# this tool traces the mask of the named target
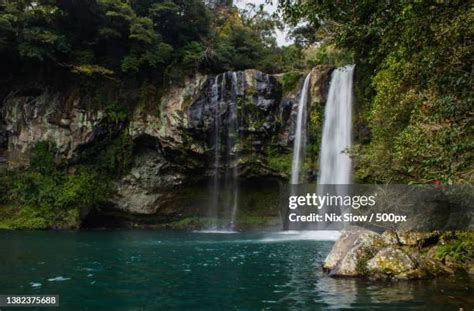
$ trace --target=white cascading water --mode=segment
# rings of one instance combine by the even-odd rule
[[[210,216],[214,221],[213,227],[217,229],[218,211],[219,202],[220,186],[219,176],[220,162],[220,148],[221,150],[220,131],[221,116],[220,107],[220,93],[219,75],[217,75],[212,86],[212,96],[211,100],[215,108],[214,115],[214,175],[213,180],[212,199],[210,212]]]
[[[239,136],[238,121],[237,96],[240,95],[239,79],[238,78],[237,72],[232,72],[232,83],[233,105],[231,105],[230,116],[229,132],[228,139],[229,147],[229,151],[231,151],[233,165],[232,170],[232,193],[233,191],[232,199],[231,220],[229,225],[229,229],[234,230],[235,224],[239,201],[239,196],[238,165],[239,160],[238,157],[238,152],[236,148],[236,144],[238,140]]]
[[[311,76],[309,73],[306,78],[301,92],[298,106],[298,110],[296,124],[294,146],[292,164],[291,180],[291,184],[295,185],[301,183],[300,175],[304,161],[306,145],[307,135],[307,104],[309,96],[309,91]]]
[[[350,65],[337,69],[333,72],[326,106],[322,140],[320,162],[320,172],[318,180],[318,184],[323,185],[343,185],[351,183],[351,158],[344,152],[351,147],[352,139],[352,106],[353,96],[352,92],[354,65]]]

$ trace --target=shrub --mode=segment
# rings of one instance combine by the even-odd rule
[[[54,159],[55,149],[53,145],[42,141],[34,148],[29,169],[15,172],[2,179],[6,182],[1,186],[4,188],[3,203],[12,202],[19,205],[20,209],[15,213],[9,223],[12,228],[19,228],[42,229],[53,227],[69,228],[78,226],[79,220],[79,211],[90,208],[103,202],[111,193],[111,188],[109,179],[101,176],[94,167],[81,166],[70,168],[55,163]]]
[[[440,239],[441,245],[439,245],[437,251],[436,256],[440,259],[444,260],[448,257],[457,261],[463,262],[467,262],[473,259],[474,253],[474,232],[464,232],[458,231],[456,232],[447,232],[442,235]]]
[[[323,45],[311,47],[305,50],[304,53],[305,62],[307,65],[307,67],[314,67],[318,65],[330,65],[336,67],[342,67],[342,66],[354,63],[353,56],[351,53],[346,50],[341,49],[337,48],[333,45],[327,44],[323,44]]]
[[[295,89],[298,85],[303,75],[301,72],[296,71],[292,71],[292,72],[285,73],[282,78],[282,80],[283,92],[286,93],[290,92],[295,90]]]

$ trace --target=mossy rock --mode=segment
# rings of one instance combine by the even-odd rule
[[[380,273],[385,274],[391,276],[397,276],[403,273],[407,273],[412,270],[416,269],[416,263],[410,256],[400,249],[393,247],[389,246],[381,250],[371,259],[367,262],[367,266],[370,272],[375,274]]]
[[[417,279],[426,278],[428,275],[426,271],[420,268],[415,268],[417,269],[413,269],[406,272],[401,273],[395,276],[394,278],[400,280],[412,280]]]
[[[343,232],[340,238],[335,244],[326,259],[323,268],[329,272],[330,276],[359,276],[366,275],[370,272],[367,266],[368,261],[377,253],[380,248],[384,247],[383,240],[379,234],[365,229],[360,229],[356,230],[350,230]]]
[[[420,247],[432,244],[432,245],[436,244],[440,236],[440,231],[426,232],[410,232],[412,231],[404,232],[403,231],[396,233],[400,244],[410,246],[416,246]]]

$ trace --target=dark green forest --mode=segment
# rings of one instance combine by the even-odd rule
[[[166,1],[123,1],[117,0],[73,1],[3,1],[0,5],[0,45],[3,65],[8,65],[6,73],[13,75],[39,70],[67,72],[81,76],[96,76],[113,79],[171,79],[197,71],[206,72],[217,72],[255,68],[275,73],[285,67],[283,49],[277,48],[272,32],[278,21],[267,14],[262,8],[252,7],[241,15],[237,9],[225,8],[210,10],[200,0]]]

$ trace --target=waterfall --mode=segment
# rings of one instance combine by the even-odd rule
[[[213,130],[214,134],[213,140],[214,150],[214,161],[213,166],[214,170],[213,175],[213,180],[212,199],[210,212],[210,216],[213,221],[213,227],[217,228],[220,187],[219,174],[220,176],[220,156],[221,142],[220,138],[221,128],[220,97],[221,89],[220,91],[219,75],[217,75],[212,86],[211,91],[211,106],[214,107],[214,126]]]
[[[309,89],[311,77],[311,73],[309,73],[306,78],[301,92],[298,106],[298,110],[297,114],[294,144],[293,157],[292,161],[291,182],[293,185],[301,183],[300,177],[300,173],[302,170],[303,165],[305,156],[306,142],[307,138],[307,104],[309,96]]]
[[[214,150],[213,157],[212,200],[210,210],[210,216],[213,220],[212,230],[234,230],[239,201],[239,189],[238,172],[239,157],[237,147],[239,136],[239,122],[237,102],[239,97],[244,96],[243,72],[229,72],[216,76],[212,85],[210,103],[213,108],[214,117],[213,132],[213,144]],[[232,83],[226,83],[229,78]]]
[[[325,185],[339,185],[350,184],[351,180],[351,158],[344,152],[351,147],[352,135],[352,92],[354,65],[351,65],[336,69],[333,73],[326,105],[320,159],[320,172],[318,180],[318,184]]]
[[[236,72],[232,72],[232,104],[230,107],[230,119],[228,141],[228,148],[231,152],[232,174],[232,190],[233,194],[232,199],[232,208],[230,225],[230,229],[234,230],[236,217],[238,206],[239,193],[238,176],[238,164],[239,160],[237,147],[236,144],[238,140],[238,132],[239,128],[238,121],[237,97],[240,93],[239,80]]]
[[[291,195],[297,195],[298,184],[301,184],[304,178],[303,167],[305,156],[307,137],[308,105],[310,81],[311,81],[311,72],[306,77],[300,93],[299,102],[297,108],[297,112],[294,136],[293,153],[291,175],[290,183]],[[283,224],[283,229],[288,230],[290,229],[288,221],[288,214],[286,214]],[[288,209],[286,213],[290,213]]]

